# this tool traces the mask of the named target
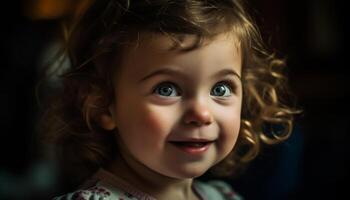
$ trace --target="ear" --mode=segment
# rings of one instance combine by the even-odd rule
[[[117,127],[114,116],[113,115],[113,111],[112,113],[113,109],[112,111],[113,106],[110,106],[108,110],[104,113],[100,115],[99,120],[100,126],[106,130],[110,131],[115,129]]]

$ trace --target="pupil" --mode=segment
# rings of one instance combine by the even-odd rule
[[[220,86],[215,89],[215,93],[220,94],[222,94],[224,91],[224,87],[222,86]]]
[[[171,88],[167,87],[162,87],[161,90],[161,94],[168,95],[171,93]]]

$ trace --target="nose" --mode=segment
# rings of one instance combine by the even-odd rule
[[[213,117],[207,105],[204,105],[204,104],[197,101],[192,101],[194,102],[189,103],[189,106],[185,114],[184,119],[185,124],[193,125],[198,126],[210,125],[213,121]]]

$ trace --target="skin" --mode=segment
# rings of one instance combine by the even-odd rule
[[[232,34],[221,34],[211,39],[206,39],[200,47],[190,51],[169,50],[174,43],[168,36],[143,33],[137,46],[126,48],[123,55],[115,81],[115,101],[110,107],[109,112],[101,116],[101,126],[108,130],[116,130],[116,138],[119,149],[119,158],[108,167],[110,171],[139,189],[159,199],[197,199],[191,188],[193,178],[198,177],[227,156],[233,148],[237,139],[239,131],[242,100],[242,84],[240,80],[242,62],[239,44]],[[169,141],[187,141],[193,139],[201,139],[213,141],[204,153],[194,154],[183,151]],[[185,47],[191,45],[196,38],[187,34],[181,44]],[[219,87],[225,92],[219,94],[212,92]],[[172,93],[163,93],[171,87]],[[165,82],[171,82],[172,84],[161,84]]]

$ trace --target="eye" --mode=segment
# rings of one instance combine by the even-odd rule
[[[214,96],[225,97],[231,96],[233,91],[231,90],[233,90],[231,84],[232,86],[232,84],[225,81],[226,82],[220,82],[215,84],[211,91],[210,95]]]
[[[164,82],[159,84],[154,88],[153,93],[154,93],[161,96],[170,97],[180,96],[180,91],[179,93],[178,88],[174,83],[168,82]]]

